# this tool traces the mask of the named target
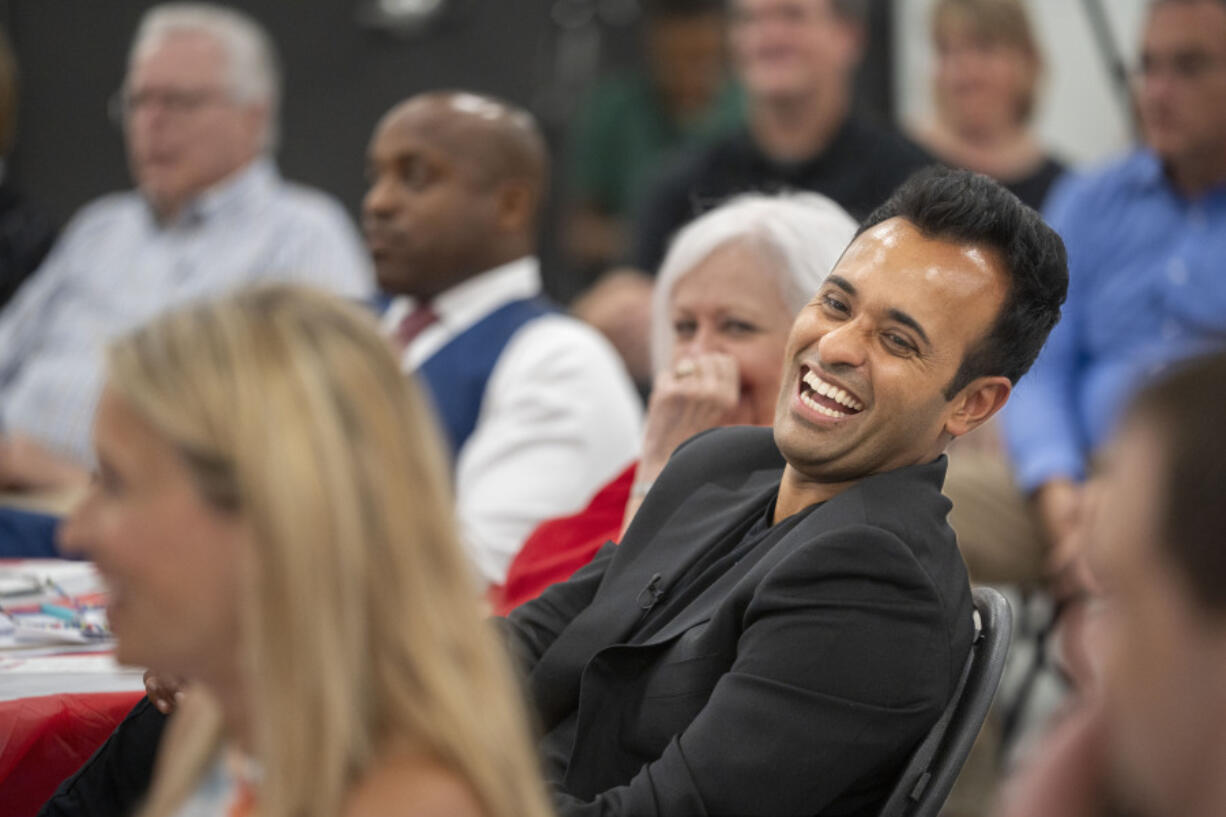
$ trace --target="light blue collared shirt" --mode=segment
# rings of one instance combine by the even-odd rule
[[[1069,256],[1070,288],[1062,319],[1054,329],[1032,371],[1019,382],[1004,412],[1004,431],[1020,487],[1029,491],[1056,477],[1084,479],[1089,455],[1106,439],[1138,384],[1180,359],[1220,346],[1226,339],[1226,186],[1220,186],[1195,199],[1187,199],[1172,188],[1157,157],[1144,149],[1095,173],[1065,179],[1054,189],[1046,208],[1047,220],[1065,240]]]
[[[102,387],[104,344],[167,309],[198,298],[214,296],[256,282],[283,280],[312,284],[352,298],[368,297],[373,290],[373,274],[367,253],[351,221],[338,202],[320,192],[282,181],[271,161],[263,158],[193,201],[173,223],[160,224],[143,198],[135,192],[108,195],[86,206],[72,221],[44,263],[0,314],[0,432],[26,434],[54,450],[84,462],[91,462],[90,433],[93,413]]]

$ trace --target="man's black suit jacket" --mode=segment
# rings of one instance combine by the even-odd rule
[[[973,636],[972,606],[967,575],[946,517],[950,504],[941,492],[946,460],[867,477],[812,511],[789,531],[776,528],[714,583],[641,643],[628,644],[660,596],[666,603],[671,582],[705,549],[766,508],[777,493],[784,463],[768,429],[732,428],[703,433],[677,451],[649,494],[619,546],[608,545],[581,572],[510,615],[507,628],[543,728],[542,755],[569,757],[547,768],[563,815],[835,815],[871,813],[885,796],[910,751],[938,716],[957,682]]]

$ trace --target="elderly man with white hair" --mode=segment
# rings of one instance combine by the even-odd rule
[[[370,294],[373,284],[372,268],[354,227],[338,202],[321,193],[282,181],[274,164],[280,82],[273,45],[257,23],[238,11],[201,3],[175,3],[153,7],[143,18],[131,48],[126,79],[115,100],[114,112],[122,124],[135,191],[108,195],[86,206],[74,219],[46,261],[0,315],[0,487],[11,490],[65,487],[84,477],[89,455],[89,433],[101,377],[100,349],[108,338],[186,300],[215,295],[245,284],[274,279],[311,283],[354,298]]]

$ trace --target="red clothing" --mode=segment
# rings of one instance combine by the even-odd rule
[[[488,597],[495,614],[504,615],[517,606],[536,597],[552,584],[566,580],[581,567],[587,564],[605,543],[618,540],[625,510],[637,467],[637,462],[632,464],[597,493],[586,508],[572,515],[548,520],[542,523],[531,533],[510,565],[505,585],[490,588]]]

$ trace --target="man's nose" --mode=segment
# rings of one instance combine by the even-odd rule
[[[864,364],[867,356],[867,339],[864,328],[857,320],[851,320],[839,324],[826,332],[818,342],[818,350],[821,361],[824,365],[832,367],[839,366],[858,367]]]
[[[390,213],[396,205],[391,183],[381,178],[376,178],[364,196],[362,204],[363,213],[367,215],[380,215]]]

